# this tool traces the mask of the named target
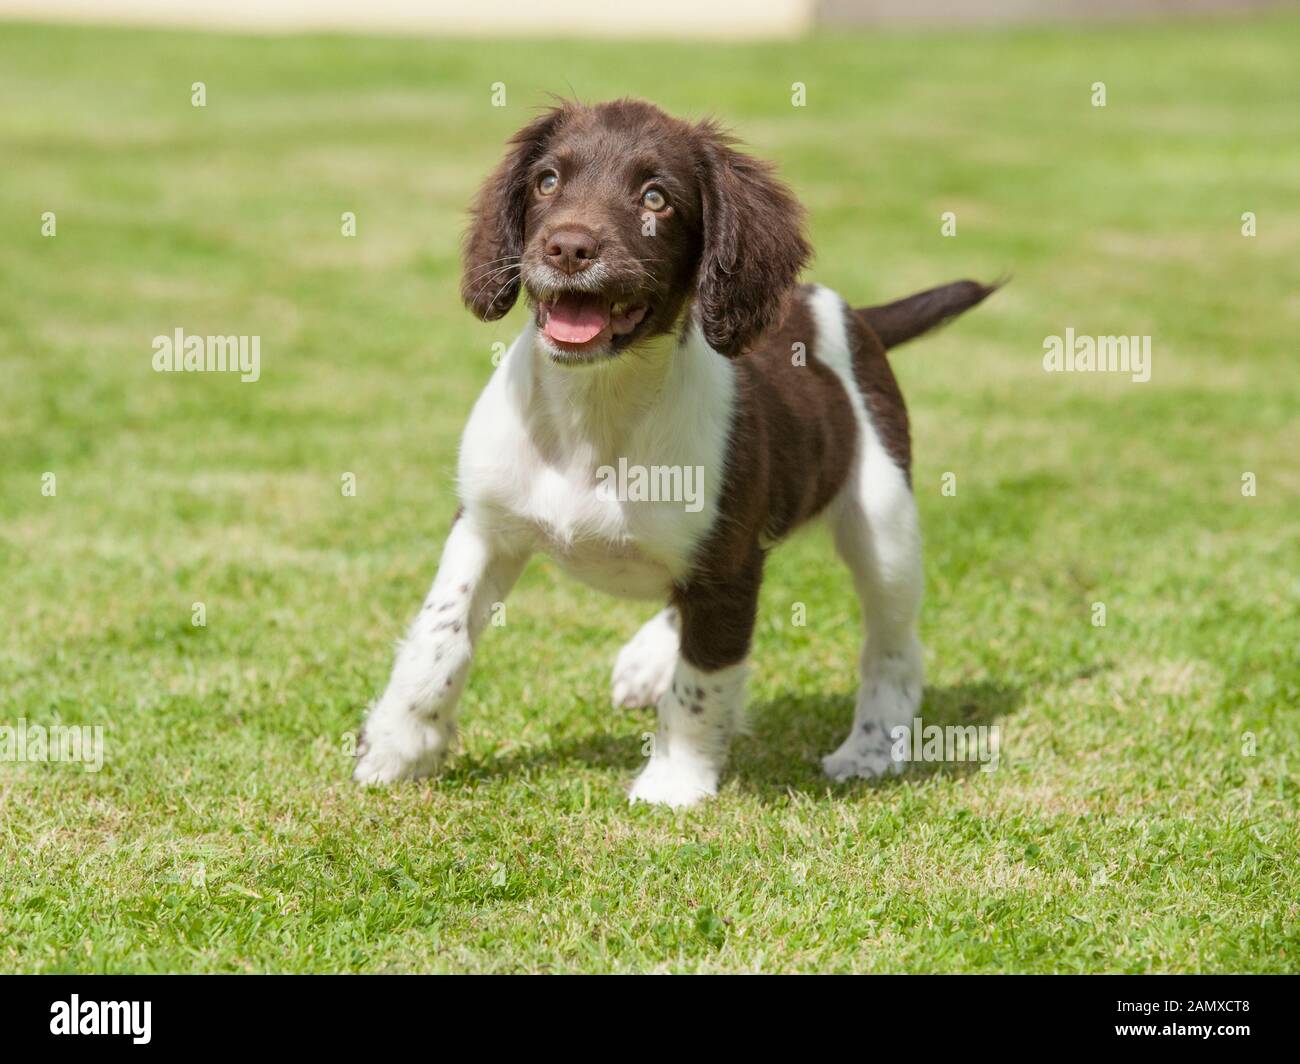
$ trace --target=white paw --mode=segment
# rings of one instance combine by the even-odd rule
[[[910,729],[921,704],[923,683],[919,644],[902,652],[881,657],[866,672],[858,695],[853,730],[836,751],[822,759],[825,775],[836,781],[858,778],[870,779],[899,774],[907,767],[908,743],[896,737],[896,728]]]
[[[655,705],[669,687],[676,664],[680,640],[675,609],[667,608],[650,619],[620,651],[616,659],[612,677],[612,701],[616,708],[635,708]]]
[[[680,808],[689,807],[717,794],[718,771],[701,762],[683,758],[653,757],[633,783],[629,793],[630,804],[640,801]]]
[[[823,771],[830,779],[840,782],[853,778],[874,779],[891,774],[896,775],[902,772],[906,766],[906,761],[893,759],[892,744],[882,746],[866,740],[858,741],[852,736],[833,753],[822,758]]]
[[[353,775],[354,782],[363,785],[383,785],[406,779],[419,779],[435,774],[440,768],[450,749],[452,737],[447,730],[419,719],[409,711],[384,715],[377,711],[372,714],[363,731]]]

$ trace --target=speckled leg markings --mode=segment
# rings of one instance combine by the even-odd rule
[[[669,686],[658,702],[659,723],[650,760],[632,785],[629,799],[684,808],[715,795],[732,736],[742,727],[747,666],[739,664],[708,672],[679,658]]]
[[[523,567],[523,559],[497,557],[466,519],[453,524],[431,592],[399,648],[391,679],[382,697],[370,709],[358,746],[354,780],[363,784],[386,784],[401,779],[426,777],[437,771],[454,745],[456,734],[456,706],[468,676],[474,644],[488,618],[493,603],[504,598]]]
[[[878,466],[867,493],[862,487],[867,477],[849,484],[832,517],[836,548],[853,573],[867,633],[859,660],[860,684],[851,731],[837,750],[823,759],[824,772],[833,779],[870,778],[903,771],[907,764],[892,757],[895,741],[892,731],[899,726],[911,727],[921,705],[923,685],[922,648],[916,633],[922,589],[920,540],[914,498],[899,474],[896,478],[881,475]]]
[[[635,708],[656,705],[669,687],[677,662],[680,645],[680,620],[677,609],[670,606],[662,610],[644,624],[636,634],[618,653],[612,676],[612,699],[614,707]]]

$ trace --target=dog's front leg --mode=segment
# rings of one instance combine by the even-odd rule
[[[684,807],[716,794],[732,736],[743,728],[747,658],[755,620],[762,565],[762,555],[756,551],[736,572],[721,581],[697,579],[673,596],[681,620],[681,647],[671,682],[657,703],[658,727],[649,762],[636,779],[630,791],[630,800]]]
[[[527,553],[507,553],[484,537],[466,514],[456,519],[445,545],[436,578],[420,612],[400,646],[390,680],[382,697],[370,709],[358,746],[358,758],[353,777],[360,784],[377,784],[427,776],[439,769],[456,737],[455,709],[468,675],[474,645],[496,603],[503,601],[525,564]]]

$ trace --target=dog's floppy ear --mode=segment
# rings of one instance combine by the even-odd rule
[[[516,133],[509,142],[510,149],[498,168],[486,179],[471,209],[471,222],[463,243],[461,295],[466,305],[480,320],[495,320],[505,315],[515,303],[520,289],[519,261],[523,250],[524,230],[528,201],[527,171],[544,150],[548,140],[567,115],[564,106],[549,110]]]
[[[735,150],[732,139],[710,121],[695,127],[699,145],[699,179],[701,192],[703,244],[698,274],[697,305],[704,336],[713,349],[734,358],[770,326],[811,253],[802,233],[803,209],[793,195],[775,176],[771,165]]]

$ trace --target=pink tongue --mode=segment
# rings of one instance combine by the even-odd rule
[[[608,304],[598,297],[578,294],[567,294],[558,297],[551,307],[544,328],[548,337],[561,342],[578,344],[588,342],[599,334],[609,323]]]

